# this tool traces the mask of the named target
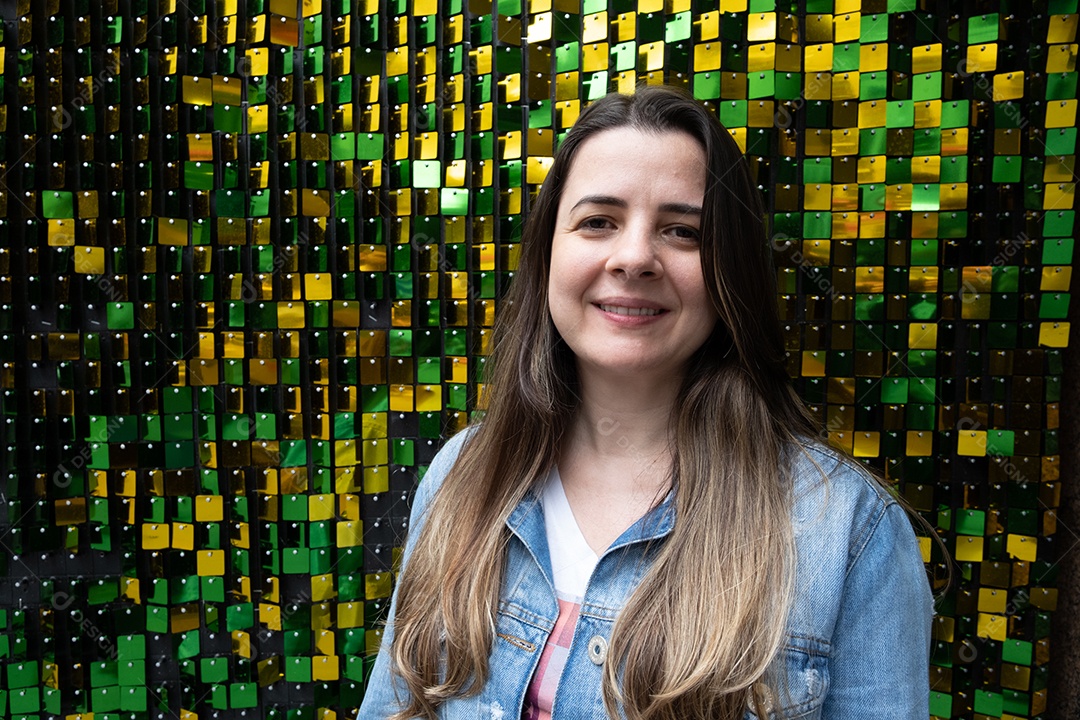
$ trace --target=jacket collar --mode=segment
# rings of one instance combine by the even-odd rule
[[[540,561],[550,558],[544,519],[543,508],[538,490],[534,489],[530,490],[509,515],[506,521],[507,527],[529,550],[542,568],[550,575],[550,562]],[[675,517],[674,492],[669,491],[663,501],[649,511],[632,525],[605,551],[605,555],[612,551],[632,544],[654,540],[666,536],[673,528]]]

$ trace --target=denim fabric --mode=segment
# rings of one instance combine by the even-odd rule
[[[789,455],[794,467],[793,519],[797,550],[796,597],[788,623],[786,643],[773,668],[783,672],[780,712],[771,717],[840,720],[874,718],[878,720],[928,719],[928,675],[932,597],[914,532],[902,507],[861,468],[818,443],[809,441],[805,452],[793,447]],[[446,720],[518,720],[529,681],[558,614],[542,511],[538,497],[530,495],[513,511],[507,522],[512,535],[490,659],[490,678],[477,696],[444,703],[438,715]],[[565,670],[558,687],[552,720],[607,720],[601,695],[603,653],[616,617],[649,566],[660,540],[671,530],[675,513],[671,495],[626,531],[602,556],[588,585]],[[357,720],[380,720],[401,708],[396,699],[404,696],[401,684],[389,671],[389,647],[394,606]],[[460,433],[437,455],[417,492],[403,562],[407,562],[426,508],[469,433]],[[758,718],[748,709],[745,720]]]

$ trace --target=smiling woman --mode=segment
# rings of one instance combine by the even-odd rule
[[[528,221],[519,271],[498,320],[485,420],[452,439],[439,454],[417,492],[398,588],[359,718],[656,720],[769,718],[927,718],[931,596],[914,534],[903,509],[878,480],[814,439],[819,432],[788,383],[762,207],[739,149],[713,115],[679,90],[644,86],[634,96],[611,95],[589,105],[563,141]]]
[[[581,384],[589,387],[591,379],[643,383],[659,388],[677,383],[687,360],[707,340],[718,318],[708,298],[700,258],[700,221],[706,185],[706,162],[703,147],[684,132],[648,133],[632,128],[617,128],[597,134],[582,144],[565,186],[556,219],[548,287],[550,315],[561,338],[575,354]]]

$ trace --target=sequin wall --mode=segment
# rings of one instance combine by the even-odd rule
[[[0,716],[122,720],[266,717],[297,720],[353,717],[378,642],[412,487],[444,437],[466,424],[482,374],[494,314],[517,261],[521,223],[560,137],[589,100],[643,81],[682,84],[713,107],[748,155],[770,209],[791,375],[836,444],[887,473],[910,503],[936,525],[958,564],[958,588],[944,599],[934,632],[931,713],[942,718],[1036,718],[1045,711],[1055,560],[1074,534],[1059,524],[1058,415],[1075,233],[1077,0],[919,5],[908,0],[229,0],[3,0],[0,126],[0,491]],[[927,563],[941,563],[926,541]]]

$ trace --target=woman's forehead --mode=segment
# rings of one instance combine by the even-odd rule
[[[616,128],[597,133],[584,141],[577,151],[570,166],[560,200],[560,211],[570,210],[582,197],[599,196],[619,198],[628,203],[641,200],[692,202],[700,203],[704,196],[708,170],[706,156],[700,144],[688,134],[676,131],[658,133],[642,131],[635,128]]]

